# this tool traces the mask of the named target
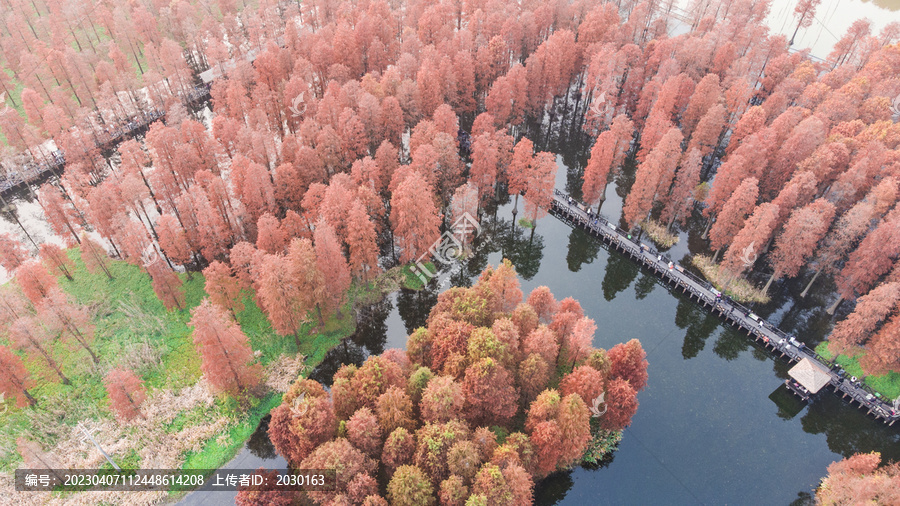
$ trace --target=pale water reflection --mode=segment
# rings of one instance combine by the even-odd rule
[[[872,22],[872,32],[877,35],[887,24],[900,20],[900,0],[822,0],[816,11],[815,20],[809,28],[801,28],[797,33],[794,48],[810,48],[813,55],[819,58],[826,58],[839,38],[843,36],[854,21],[865,18]],[[770,12],[767,22],[772,32],[784,34],[789,40],[796,27],[797,21],[794,17],[794,10],[797,0],[774,0],[771,5]]]

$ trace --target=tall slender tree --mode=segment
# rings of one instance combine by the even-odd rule
[[[439,238],[439,230],[440,218],[433,199],[433,190],[424,177],[414,170],[397,188],[391,199],[391,219],[394,235],[401,249],[400,261],[405,263],[413,260],[426,251]]]
[[[28,390],[31,386],[31,382],[26,368],[21,359],[10,349],[5,346],[0,345],[0,392],[11,397],[16,400],[16,406],[21,407],[27,405],[36,405],[37,401]]]
[[[201,368],[207,378],[216,390],[236,395],[242,394],[246,391],[255,387],[260,382],[260,366],[254,363],[253,352],[246,336],[226,310],[205,300],[192,310],[189,324],[193,329],[193,339],[202,359]]]
[[[321,309],[325,310],[329,314],[336,311],[340,318],[340,309],[345,299],[351,283],[349,267],[341,249],[341,246],[333,230],[324,219],[320,219],[316,226],[314,233],[314,244],[316,259],[316,265],[324,283],[322,289]]]
[[[747,215],[754,209],[758,195],[758,181],[754,178],[745,178],[724,205],[709,233],[711,247],[717,252],[722,248],[729,244],[734,237],[742,228]]]
[[[525,216],[533,223],[548,214],[553,198],[553,191],[558,167],[555,154],[546,152],[540,152],[535,155],[532,165],[532,169],[525,194]],[[532,225],[532,234],[535,229]]]
[[[133,371],[122,368],[117,368],[110,371],[104,378],[104,382],[111,408],[120,420],[128,421],[138,417],[146,419],[140,408],[146,397],[146,390],[141,379]]]

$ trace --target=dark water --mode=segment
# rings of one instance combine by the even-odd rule
[[[536,286],[547,285],[559,299],[572,295],[598,324],[594,346],[607,348],[637,337],[648,353],[650,379],[647,389],[639,394],[640,407],[611,463],[597,470],[578,469],[546,479],[536,487],[537,504],[787,504],[810,495],[831,462],[858,452],[879,451],[886,460],[900,460],[900,431],[877,422],[827,392],[813,405],[801,404],[782,387],[789,364],[776,360],[690,300],[673,292],[626,258],[550,216],[539,220],[534,234],[513,224],[512,204],[508,199],[485,210],[476,252],[451,279],[452,284],[468,285],[488,263],[495,265],[506,256],[517,266],[525,295]],[[407,334],[424,323],[440,289],[435,283],[421,292],[402,291],[363,311],[358,333],[330,352],[312,377],[327,384],[341,363],[361,364],[365,357],[392,348],[404,348]],[[834,289],[822,280],[806,300],[797,297],[807,278],[773,285],[771,303],[752,309],[812,346],[826,336],[834,322],[824,312]],[[576,144],[554,141],[539,147],[561,153],[557,186],[577,194],[584,149]],[[703,224],[697,216],[669,255],[680,262],[689,253],[705,252],[705,244],[699,237]],[[618,220],[623,197],[634,178],[630,169],[609,186],[602,212]],[[271,468],[285,465],[279,458],[259,463]],[[764,273],[755,281],[764,283]]]

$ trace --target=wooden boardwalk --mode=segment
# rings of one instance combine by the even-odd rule
[[[894,412],[892,404],[885,402],[866,385],[852,378],[846,378],[842,370],[779,329],[768,323],[745,307],[721,295],[706,281],[699,278],[648,246],[638,243],[631,239],[629,234],[602,216],[590,212],[586,206],[558,190],[554,190],[554,199],[551,206],[551,214],[574,227],[580,228],[603,241],[653,272],[674,289],[680,290],[699,303],[751,337],[774,355],[790,362],[797,362],[806,357],[817,362],[829,371],[831,378],[829,385],[851,403],[856,402],[866,413],[890,425],[900,418],[900,413]]]
[[[115,148],[120,143],[141,133],[145,132],[149,125],[165,116],[165,111],[160,109],[155,109],[135,116],[120,124],[97,131],[94,136],[94,148],[103,151]],[[56,151],[51,154],[51,159],[39,163],[31,162],[19,167],[17,171],[11,171],[4,176],[0,174],[0,194],[4,194],[21,185],[31,183],[50,173],[62,170],[65,166],[65,154],[61,151]],[[204,83],[195,87],[181,98],[185,103],[190,104],[201,101],[209,95],[210,89],[209,85]]]

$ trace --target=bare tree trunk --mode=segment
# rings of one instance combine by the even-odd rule
[[[821,268],[817,270],[812,278],[801,293],[800,296],[801,298],[806,296],[808,293],[811,287],[821,273],[822,269]]]
[[[708,236],[708,233],[714,220],[713,221],[713,216],[710,216],[707,223],[705,228],[701,236],[702,239],[706,240]]]
[[[769,288],[775,278],[775,274],[774,271],[768,280],[763,290],[763,294],[767,294]]]
[[[837,308],[843,300],[843,296],[839,296],[837,300],[828,308],[826,312],[830,315],[834,315],[835,312]]]

